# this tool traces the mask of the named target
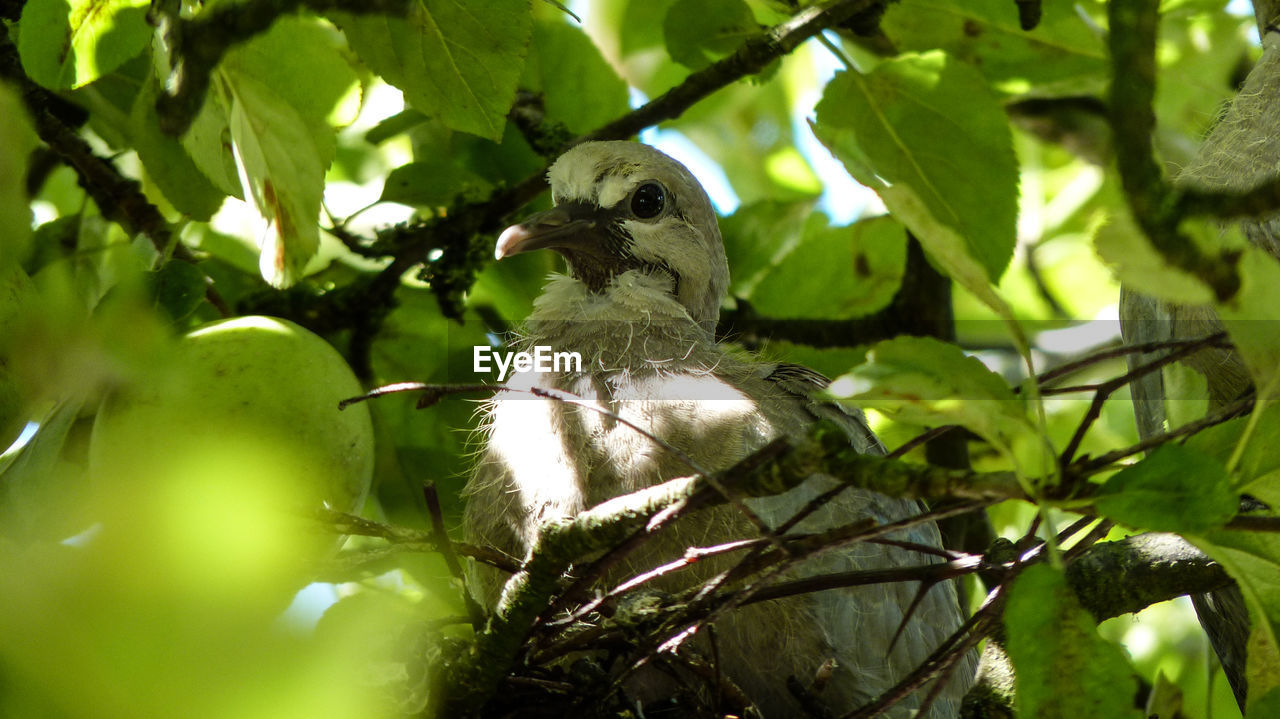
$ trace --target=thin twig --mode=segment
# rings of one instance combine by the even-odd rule
[[[447,567],[463,588],[463,600],[472,625],[477,628],[483,625],[485,618],[484,610],[475,600],[468,588],[465,574],[445,528],[443,513],[435,483],[429,481],[423,484],[423,494],[431,524],[432,535],[443,557]]]
[[[1065,469],[1071,462],[1089,428],[1100,415],[1104,404],[1111,394],[1141,377],[1183,358],[1187,357],[1203,349],[1203,343],[1193,343],[1180,348],[1156,359],[1139,366],[1124,374],[1099,384],[1087,412],[1060,456],[1060,465]]]
[[[1184,424],[1173,430],[1148,437],[1131,446],[1090,458],[1082,458],[1067,469],[1063,476],[1085,477],[1093,475],[1118,461],[1166,443],[1176,438],[1195,434],[1209,427],[1217,425],[1244,414],[1252,408],[1254,403],[1253,398],[1243,398],[1223,407],[1198,420]]]

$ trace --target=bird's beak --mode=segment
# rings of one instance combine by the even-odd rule
[[[576,203],[568,203],[529,217],[523,223],[510,226],[500,235],[495,248],[495,258],[499,260],[517,254],[540,249],[586,249],[599,242],[598,234],[603,231],[603,219],[598,211]]]

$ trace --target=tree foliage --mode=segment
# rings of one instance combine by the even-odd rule
[[[719,491],[774,493],[821,469],[859,486],[930,500],[934,517],[971,538],[886,580],[964,582],[974,620],[901,688],[925,690],[978,645],[995,665],[1006,652],[1017,680],[1002,686],[992,665],[971,698],[972,714],[1135,716],[1144,705],[1190,718],[1238,711],[1204,673],[1198,627],[1146,613],[1160,635],[1147,647],[1111,615],[1237,583],[1248,611],[1245,715],[1269,716],[1280,692],[1280,471],[1277,443],[1280,284],[1276,124],[1230,114],[1280,87],[1273,3],[1257,2],[1263,38],[1222,0],[1040,2],[1036,0],[680,0],[599,2],[394,0],[4,0],[0,14],[0,447],[0,694],[0,713],[7,715],[375,715],[625,709],[610,688],[628,662],[565,668],[568,653],[626,643],[631,660],[668,655],[672,640],[739,603],[869,579],[790,586],[756,582],[785,563],[785,554],[753,546],[738,575],[699,596],[657,601],[630,587],[596,587],[599,553],[723,499]],[[493,262],[494,238],[509,223],[546,206],[545,167],[574,142],[639,136],[689,160],[716,200],[733,277],[720,334],[757,352],[810,365],[837,379],[830,396],[871,410],[890,458],[854,456],[821,429],[807,445],[776,446],[717,476],[676,480],[553,528],[528,563],[450,541],[470,460],[467,438],[487,376],[473,371],[475,347],[502,347],[556,262],[536,253]],[[227,432],[220,400],[137,448],[140,476],[120,487],[123,459],[104,472],[90,449],[105,399],[179,394],[183,336],[211,321],[257,314],[289,319],[335,346],[366,389],[402,382],[422,383],[342,411],[370,413],[376,438],[372,491],[364,505],[327,495],[328,509],[275,511],[317,417],[243,443]],[[1131,291],[1221,318],[1221,324],[1125,348],[1116,319],[1121,281]],[[488,622],[463,598],[461,563],[490,561],[514,573],[508,611]],[[1238,141],[1249,121],[1262,129],[1250,158],[1260,177],[1201,161],[1228,129]],[[1129,388],[1152,378],[1162,382],[1161,419],[1140,436]],[[882,529],[853,526],[818,537],[775,537],[800,552],[874,538]],[[1208,352],[1240,361],[1241,386],[1223,397]],[[276,380],[244,407],[298,390]],[[893,705],[887,695],[858,710],[869,717]],[[318,381],[299,355],[297,382]],[[353,536],[336,555],[326,533]],[[569,611],[591,623],[552,622]]]

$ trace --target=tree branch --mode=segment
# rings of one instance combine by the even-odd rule
[[[1230,585],[1232,581],[1223,567],[1178,535],[1165,533],[1149,533],[1132,536],[1119,541],[1096,544],[1067,567],[1067,580],[1087,610],[1099,621],[1124,614],[1137,612],[1153,604],[1191,593],[1203,593]]]
[[[1153,107],[1156,69],[1155,53],[1159,0],[1119,0],[1108,4],[1110,31],[1108,35],[1113,71],[1113,79],[1110,94],[1110,119],[1115,139],[1114,146],[1123,188],[1134,218],[1154,247],[1168,263],[1198,278],[1211,289],[1219,301],[1229,300],[1238,290],[1241,282],[1236,270],[1239,253],[1223,253],[1217,256],[1207,255],[1186,235],[1178,231],[1181,218],[1178,198],[1171,188],[1154,156],[1153,137],[1156,121]]]

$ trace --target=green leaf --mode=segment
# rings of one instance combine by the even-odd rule
[[[975,66],[1000,90],[1012,94],[1031,94],[1037,97],[1094,94],[1105,88],[1110,75],[1103,37],[1084,21],[1073,3],[1043,3],[1040,22],[1034,30],[1021,30],[1016,10],[1011,9],[1008,0],[903,0],[889,5],[880,26],[897,48],[904,51],[943,50],[956,59]]]
[[[1280,445],[1280,405],[1270,404],[1254,411],[1261,413],[1256,416],[1240,417],[1206,429],[1188,438],[1186,447],[1211,457],[1224,464],[1230,460],[1246,429],[1252,423],[1249,438],[1235,466],[1235,490],[1250,494],[1273,507],[1280,506],[1280,453],[1275,451]]]
[[[1099,636],[1094,622],[1071,591],[1061,571],[1047,565],[1041,564],[1026,568],[1012,584],[1004,614],[1007,637],[1006,649],[1015,671],[1018,712],[1020,716],[1041,719],[1135,719],[1142,714],[1132,706],[1137,684],[1127,658],[1121,650]]]
[[[1114,474],[1099,491],[1096,500],[1097,509],[1104,516],[1135,527],[1158,531],[1183,532],[1201,532],[1221,527],[1237,513],[1239,501],[1238,494],[1232,490],[1230,479],[1223,464],[1212,457],[1181,445],[1169,444],[1158,448],[1143,460]]]
[[[350,109],[343,101],[359,78],[339,49],[339,36],[316,19],[291,17],[276,22],[271,30],[230,51],[215,75],[224,105],[230,108],[226,121],[240,185],[269,227],[261,235],[260,274],[274,286],[284,288],[296,282],[319,247],[318,221],[326,171],[336,152],[335,132],[329,121],[344,122]],[[218,184],[228,178],[219,178],[228,144],[221,128],[222,117],[215,114],[195,123],[201,134],[198,150],[191,149],[196,164]]]
[[[741,207],[732,215],[721,220],[720,225],[731,272],[730,295],[749,298],[756,288],[799,244],[806,220],[813,211],[813,201],[788,203],[763,201]]]
[[[422,503],[422,481],[426,475],[438,483],[447,514],[457,513],[461,486],[472,469],[468,434],[458,430],[473,427],[478,419],[473,402],[445,400],[426,411],[417,410],[412,395],[397,395],[369,404],[378,430],[379,463],[376,469],[378,498],[389,510],[392,521],[413,525],[421,524],[423,515],[415,508]],[[473,346],[488,345],[483,325],[472,315],[464,325],[453,324],[440,315],[437,301],[429,291],[405,287],[398,294],[399,304],[387,317],[385,328],[370,357],[377,383],[411,380],[440,383],[477,381],[472,369]],[[389,448],[388,456],[380,453],[383,447]]]
[[[275,21],[270,30],[229,51],[222,65],[224,70],[252,78],[273,91],[305,121],[317,129],[317,144],[333,144],[331,125],[344,125],[353,121],[358,105],[353,89],[359,84],[359,77],[345,48],[343,36],[325,22],[312,18],[286,16]]]
[[[226,197],[197,166],[187,150],[179,140],[161,130],[155,108],[157,93],[157,80],[150,76],[137,95],[130,113],[128,127],[130,140],[149,175],[169,202],[179,211],[198,221],[208,221],[219,208]]]
[[[85,85],[108,73],[142,52],[151,38],[152,29],[146,20],[148,0],[30,0],[24,4],[19,26],[18,48],[24,70],[32,80],[50,89],[70,89]]]
[[[467,199],[481,199],[490,192],[492,185],[466,167],[441,158],[430,161],[413,162],[396,168],[386,178],[380,200],[410,205],[434,207],[451,205],[458,196]]]
[[[1251,246],[1246,248],[1238,266],[1241,279],[1241,288],[1229,302],[1217,304],[1217,310],[1251,374],[1260,400],[1269,400],[1280,396],[1280,264],[1264,250]]]
[[[262,238],[259,272],[275,287],[288,287],[299,279],[308,260],[315,255],[319,245],[318,221],[327,162],[310,129],[296,111],[267,87],[250,77],[220,72],[231,100],[230,129],[240,163],[241,179],[260,214],[269,225]]]
[[[246,199],[239,179],[236,160],[233,152],[229,116],[228,101],[224,101],[222,93],[211,90],[207,94],[204,102],[191,127],[181,139],[182,144],[199,170],[220,191],[242,200]]]
[[[1249,716],[1255,716],[1253,709],[1257,701],[1280,687],[1280,537],[1272,533],[1219,530],[1200,537],[1188,537],[1192,542],[1221,564],[1238,584],[1249,608],[1252,628],[1248,645],[1246,671],[1249,687]]]
[[[742,0],[678,0],[667,10],[663,24],[664,39],[671,58],[692,70],[698,70],[732,53],[749,37],[761,29],[748,5]]]
[[[887,305],[900,286],[906,263],[906,237],[902,226],[890,217],[877,217],[846,227],[831,227],[822,213],[815,213],[805,222],[800,240],[773,270],[765,275],[749,296],[754,308],[764,315],[773,317],[848,318],[872,313]]]
[[[71,499],[83,490],[83,485],[68,466],[63,451],[83,403],[78,399],[51,403],[44,413],[33,418],[40,427],[28,442],[18,447],[11,447],[0,455],[0,519],[11,537],[53,539],[50,535],[69,530],[68,524],[74,521],[61,515]]]
[[[411,4],[405,17],[377,14],[348,15],[336,13],[332,16],[346,33],[353,49],[373,70],[405,93],[406,100],[415,108],[444,122],[448,127],[497,141],[501,137],[524,64],[532,29],[532,18],[529,0],[492,0],[482,3],[461,3],[448,0],[419,0]]]
[[[1202,374],[1183,362],[1175,362],[1162,368],[1162,373],[1165,390],[1164,402],[1165,412],[1169,428],[1176,428],[1188,423],[1205,417],[1209,408],[1209,391],[1207,378]]]
[[[546,120],[561,123],[573,134],[583,134],[619,117],[628,110],[628,97],[626,84],[604,58],[589,37],[578,27],[561,22],[540,22],[534,25],[532,46],[521,87],[542,92]]]
[[[1270,719],[1280,715],[1280,688],[1274,688],[1255,700],[1250,696],[1248,707],[1247,719]]]
[[[976,358],[967,356],[956,346],[932,338],[903,336],[875,344],[866,354],[867,361],[836,380],[827,391],[832,395],[885,413],[897,420],[923,426],[960,425],[971,430],[1011,457],[1023,476],[1038,476],[1047,471],[1049,465],[1034,425],[1026,414],[1023,403],[1000,376],[990,371]]]
[[[149,272],[147,278],[156,306],[165,312],[174,323],[179,322],[192,314],[204,300],[207,286],[205,273],[194,264],[182,261],[170,261],[154,272]]]
[[[1119,281],[1131,289],[1166,301],[1191,305],[1206,304],[1212,300],[1214,294],[1202,281],[1184,270],[1170,266],[1133,221],[1126,206],[1095,229],[1094,243],[1097,254],[1115,273]]]
[[[989,284],[1005,270],[1014,249],[1017,208],[1017,169],[1008,122],[998,100],[977,71],[938,52],[904,56],[882,63],[867,75],[851,71],[839,73],[827,87],[817,109],[816,134],[843,163],[853,177],[877,192],[893,215],[907,226],[946,272],[1002,314],[1011,316]]]
[[[0,146],[6,149],[0,153],[0,256],[6,257],[5,262],[26,260],[29,249],[32,219],[25,183],[29,153],[36,145],[37,141],[19,94],[7,83],[0,86],[0,116],[6,119],[0,123]]]
[[[395,136],[406,132],[426,122],[427,117],[419,111],[411,109],[407,109],[380,121],[372,128],[365,133],[365,140],[371,144],[379,144]]]

